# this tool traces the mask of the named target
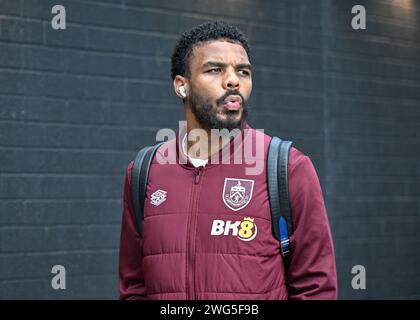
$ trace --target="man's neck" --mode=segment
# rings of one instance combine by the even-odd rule
[[[212,139],[210,129],[203,128],[189,108],[185,108],[186,114],[187,128],[186,126],[187,133],[187,137],[186,141],[187,147],[187,152],[188,156],[195,158],[202,159],[208,159],[214,154],[220,151],[224,146],[230,142],[230,140],[224,139]],[[190,133],[195,129],[200,129],[206,132],[207,148],[205,148],[205,142],[200,138],[192,138]],[[198,149],[201,152],[197,152]],[[191,137],[189,140],[188,137]]]

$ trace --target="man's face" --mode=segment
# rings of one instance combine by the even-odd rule
[[[237,128],[241,129],[247,114],[247,103],[252,90],[252,83],[251,66],[245,49],[239,44],[218,40],[206,42],[194,48],[190,60],[189,94],[187,98],[192,112],[195,116],[200,124],[206,129],[221,129],[225,128],[231,130]]]

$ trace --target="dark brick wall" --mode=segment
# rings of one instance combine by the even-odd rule
[[[0,298],[117,298],[117,273],[122,187],[126,166],[141,146],[153,143],[156,131],[164,127],[176,128],[183,116],[182,107],[173,94],[169,75],[170,53],[179,34],[188,28],[210,19],[221,18],[242,28],[249,36],[253,49],[254,87],[250,125],[294,141],[296,147],[308,154],[315,164],[322,184],[335,242],[341,298],[420,298],[420,239],[417,232],[420,227],[420,139],[417,131],[420,114],[420,4],[414,1],[368,0],[233,1],[107,0],[61,0],[67,11],[67,30],[51,29],[51,8],[57,1],[41,0],[0,0]],[[351,7],[357,4],[365,5],[367,12],[367,30],[354,31],[351,27]],[[65,265],[67,272],[67,290],[56,291],[51,288],[51,267],[57,264]],[[351,288],[351,267],[364,264],[367,272],[367,289],[356,291]]]

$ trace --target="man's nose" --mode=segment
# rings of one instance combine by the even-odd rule
[[[239,89],[239,80],[238,75],[237,75],[235,70],[233,70],[229,69],[228,71],[227,69],[225,76],[224,85],[225,89]]]

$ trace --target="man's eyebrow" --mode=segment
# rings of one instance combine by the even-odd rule
[[[207,61],[207,62],[203,64],[203,68],[210,67],[225,67],[228,65],[222,62],[214,61]]]
[[[236,65],[236,68],[239,69],[248,69],[252,70],[252,65],[248,63],[242,63],[244,64],[240,64]]]
[[[202,67],[204,68],[211,67],[219,67],[223,68],[227,66],[227,64],[222,62],[216,61],[206,61],[208,62],[204,63]],[[243,63],[235,66],[236,69],[242,69],[246,68],[252,70],[252,65],[248,63]]]

